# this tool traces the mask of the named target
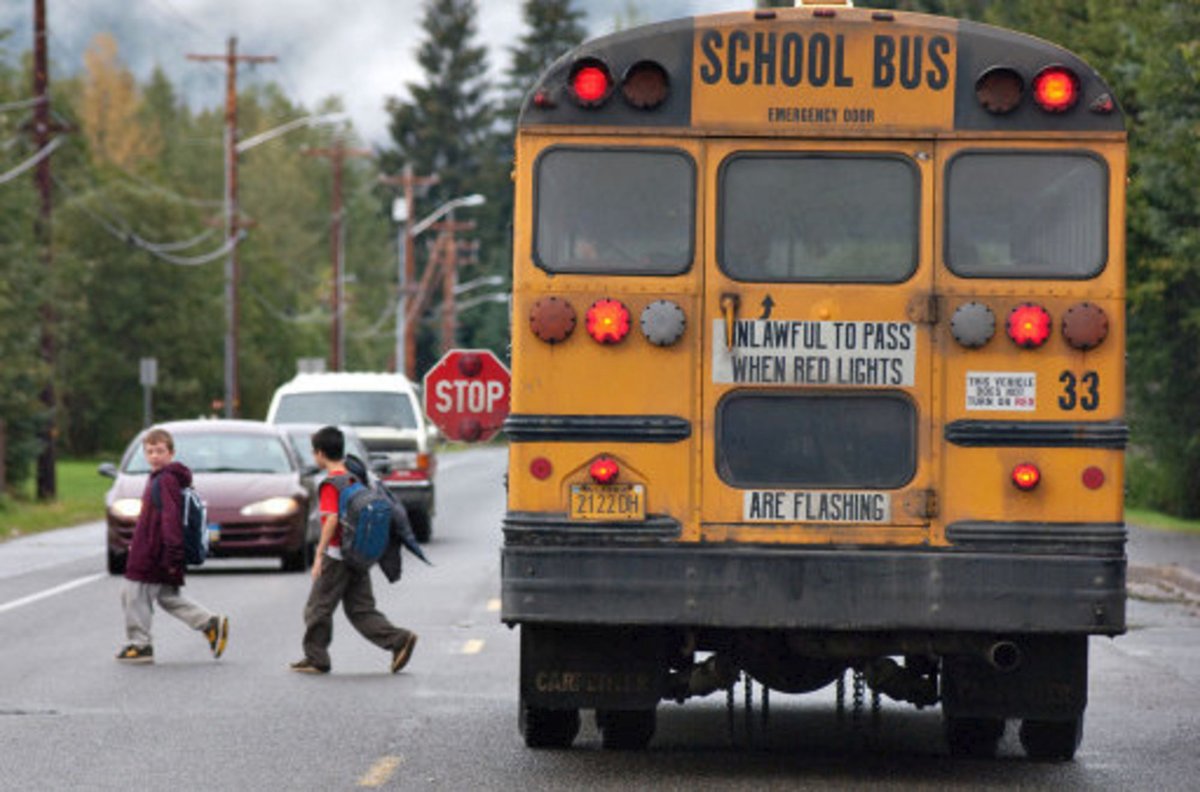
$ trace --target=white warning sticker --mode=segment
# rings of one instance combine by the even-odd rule
[[[1036,407],[1036,372],[966,372],[966,409],[973,411],[1034,411]]]
[[[749,522],[863,523],[887,523],[891,521],[891,498],[889,494],[878,492],[847,491],[752,490],[744,492],[743,509],[743,520]]]

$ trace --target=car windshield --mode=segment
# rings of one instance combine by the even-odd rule
[[[274,419],[274,423],[313,423],[325,425],[378,426],[390,426],[404,429],[419,428],[411,399],[406,393],[384,392],[318,392],[289,394],[281,397]]]
[[[227,433],[205,433],[187,434],[179,433],[174,436],[175,460],[183,463],[195,473],[227,472],[236,473],[288,473],[294,470],[291,458],[287,453],[281,438],[269,436]],[[139,441],[125,468],[127,474],[147,474],[150,469],[144,455],[144,449]]]

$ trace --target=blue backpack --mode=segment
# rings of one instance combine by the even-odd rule
[[[339,495],[338,511],[341,528],[341,552],[343,562],[355,569],[365,571],[378,561],[388,545],[393,517],[391,500],[377,490],[367,487],[355,476],[345,474],[331,477],[327,481],[338,489]]]
[[[207,529],[207,520],[206,507],[193,487],[182,487],[181,492],[181,522],[182,526],[185,564],[196,566],[202,565],[209,554],[209,533]],[[162,503],[159,488],[159,480],[155,478],[151,491],[152,502],[156,509],[162,510]]]

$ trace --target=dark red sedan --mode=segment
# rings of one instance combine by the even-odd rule
[[[184,420],[159,425],[174,437],[175,458],[193,470],[193,486],[207,506],[211,557],[280,557],[284,571],[302,571],[308,567],[320,532],[313,499],[303,477],[302,463],[284,434],[275,426],[253,420]],[[98,472],[115,479],[106,497],[108,567],[110,574],[123,574],[128,547],[141,505],[141,497],[149,471],[139,434],[128,447],[118,468],[110,463],[101,464]]]

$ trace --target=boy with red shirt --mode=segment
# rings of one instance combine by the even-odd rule
[[[417,639],[416,634],[394,625],[376,609],[369,572],[353,569],[342,561],[339,516],[339,490],[329,479],[348,474],[344,465],[344,435],[336,427],[326,426],[312,436],[313,458],[327,474],[319,489],[322,528],[312,572],[314,582],[304,612],[306,629],[303,641],[304,658],[290,665],[291,670],[302,673],[327,674],[331,667],[328,649],[332,639],[332,615],[340,601],[350,622],[363,636],[377,645],[392,652],[391,673],[397,673],[408,663]]]

